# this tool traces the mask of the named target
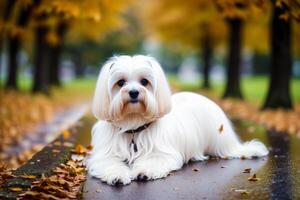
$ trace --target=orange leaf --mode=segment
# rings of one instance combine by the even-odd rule
[[[13,187],[8,189],[11,191],[16,192],[24,191],[23,190],[23,189],[19,187]]]
[[[68,130],[64,130],[62,131],[63,137],[64,139],[68,139],[70,136],[70,132]]]

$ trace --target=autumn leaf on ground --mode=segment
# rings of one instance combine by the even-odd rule
[[[74,147],[74,144],[70,142],[65,142],[64,141],[63,146],[68,147]]]
[[[244,189],[235,189],[232,191],[240,193],[242,195],[248,195],[251,193]]]
[[[70,137],[70,133],[69,130],[63,130],[62,133],[63,137],[65,140],[69,138]]]
[[[85,147],[80,144],[77,144],[75,148],[76,149],[72,151],[75,153],[78,154],[86,154],[88,151]]]
[[[25,174],[20,176],[20,177],[27,179],[35,179],[37,177],[33,175],[29,175]]]
[[[32,200],[47,199],[61,200],[68,199],[78,199],[78,195],[81,191],[82,185],[86,178],[85,173],[84,163],[75,161],[69,160],[66,163],[59,166],[53,171],[53,175],[47,177],[43,176],[40,180],[35,181],[29,191],[27,191],[23,194],[20,195],[21,199],[28,199]]]
[[[249,176],[248,181],[253,181],[253,182],[257,181],[261,180],[260,179],[256,177],[256,174],[252,174],[254,175],[250,177]]]
[[[251,168],[248,168],[244,169],[243,173],[250,173],[251,172]]]
[[[23,189],[19,187],[13,187],[8,189],[11,191],[16,192],[24,191],[23,190]]]

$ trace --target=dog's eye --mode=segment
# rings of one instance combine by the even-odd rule
[[[127,82],[123,79],[122,79],[118,81],[117,84],[117,85],[121,87],[125,85],[124,84]]]
[[[143,86],[147,86],[149,82],[148,80],[143,78],[143,80],[142,78],[140,82]]]

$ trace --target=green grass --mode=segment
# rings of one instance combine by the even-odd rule
[[[253,101],[260,101],[260,102],[264,100],[266,96],[268,87],[268,77],[264,76],[248,76],[242,78],[242,82],[241,89],[242,87],[242,92],[246,100]],[[201,80],[196,81],[198,82],[192,83],[185,83],[181,82],[174,76],[169,76],[169,80],[171,84],[183,90],[198,91],[199,91],[200,86],[201,84]],[[300,79],[292,79],[291,84],[291,91],[292,97],[295,102],[300,102]],[[224,91],[225,83],[223,82],[212,82],[212,89],[211,93],[214,95],[218,96],[222,96],[222,95]]]
[[[265,98],[268,87],[268,77],[264,76],[248,76],[242,78],[242,91],[244,96],[246,100],[253,101],[257,101],[262,102]],[[94,78],[76,79],[69,82],[63,84],[63,88],[62,92],[66,91],[70,91],[78,95],[89,95],[93,94],[96,82],[96,77]],[[184,83],[179,80],[177,76],[171,75],[168,77],[170,84],[178,89],[182,90],[195,91],[200,91],[201,80],[199,80],[194,83]],[[300,79],[292,79],[291,84],[291,89],[292,97],[295,102],[300,102]],[[212,87],[211,94],[218,96],[222,96],[224,89],[224,82],[212,82]],[[21,90],[29,91],[31,86],[31,81],[27,78],[20,78],[19,83]]]

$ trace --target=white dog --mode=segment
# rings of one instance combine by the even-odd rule
[[[103,67],[98,78],[93,104],[93,113],[99,120],[92,129],[92,140],[93,150],[87,161],[88,172],[92,175],[109,184],[128,184],[133,180],[148,180],[166,177],[171,171],[180,169],[184,164],[190,161],[202,161],[208,159],[208,155],[224,158],[258,157],[267,155],[268,151],[264,144],[255,140],[243,144],[239,139],[233,129],[231,123],[219,106],[207,98],[194,93],[183,92],[172,95],[165,76],[159,63],[153,58],[147,56],[137,55],[135,56],[120,56],[111,58]]]

